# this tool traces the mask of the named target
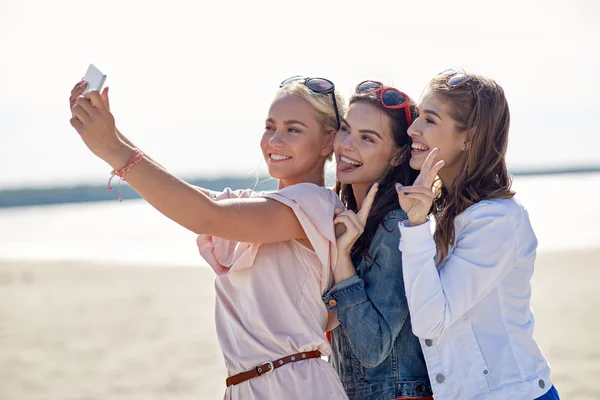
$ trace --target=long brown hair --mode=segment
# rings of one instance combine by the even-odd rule
[[[515,194],[511,189],[512,181],[506,166],[505,155],[507,150],[510,119],[510,112],[502,87],[492,80],[478,75],[466,74],[471,77],[471,81],[459,87],[451,88],[446,84],[447,76],[439,76],[431,80],[427,89],[429,95],[433,94],[444,103],[459,132],[467,132],[466,156],[450,189],[439,184],[433,206],[433,211],[436,221],[436,230],[434,236],[437,247],[437,258],[440,263],[447,257],[449,246],[454,245],[455,237],[454,222],[455,218],[473,204],[486,199],[503,198],[511,198]]]
[[[363,102],[373,105],[390,117],[391,123],[391,130],[394,143],[398,151],[392,164],[379,182],[379,187],[367,220],[364,231],[354,245],[351,251],[351,257],[369,257],[368,250],[379,224],[383,224],[383,220],[387,213],[399,208],[397,192],[394,183],[399,182],[403,185],[412,185],[419,173],[409,166],[411,146],[412,142],[407,132],[408,126],[404,109],[388,109],[383,106],[378,93],[372,91],[367,93],[354,94],[349,101],[349,105],[359,102]],[[358,212],[357,204],[351,184],[343,184],[336,180],[335,189],[345,206],[352,211]],[[412,121],[417,118],[417,107],[413,101],[409,100]]]

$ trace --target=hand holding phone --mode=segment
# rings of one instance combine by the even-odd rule
[[[97,68],[92,64],[90,64],[86,73],[83,80],[87,82],[87,86],[84,90],[82,94],[85,94],[93,90],[100,91],[102,88],[106,79],[106,75],[105,75]]]

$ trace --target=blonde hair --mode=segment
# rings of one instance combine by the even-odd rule
[[[303,80],[291,83],[280,88],[277,93],[276,98],[282,97],[284,95],[288,94],[306,101],[315,111],[317,120],[321,126],[323,133],[328,133],[338,130],[338,123],[333,103],[333,99],[331,93],[323,94],[314,92],[305,85]],[[340,119],[345,115],[346,107],[345,100],[336,89],[334,92],[336,100],[338,112]]]

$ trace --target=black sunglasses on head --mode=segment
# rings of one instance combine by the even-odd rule
[[[315,78],[299,76],[294,76],[284,80],[280,84],[280,88],[296,82],[302,83],[315,93],[322,94],[331,94],[332,98],[333,106],[336,114],[337,130],[339,130],[341,126],[341,123],[336,100],[335,93],[335,87],[332,81],[324,78]]]

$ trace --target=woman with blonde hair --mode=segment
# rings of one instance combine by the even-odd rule
[[[296,77],[283,81],[269,109],[260,145],[271,176],[279,181],[277,192],[263,193],[246,190],[216,192],[192,186],[172,175],[137,148],[116,129],[114,118],[109,109],[107,92],[93,92],[80,96],[86,83],[78,83],[71,97],[72,124],[90,150],[112,167],[112,175],[126,180],[145,200],[170,219],[199,235],[197,241],[200,252],[216,273],[216,327],[228,374],[225,399],[347,399],[346,394],[333,368],[319,357],[329,355],[331,348],[324,334],[329,314],[320,298],[332,284],[336,253],[335,234],[333,226],[334,210],[342,205],[335,193],[324,187],[324,166],[332,151],[333,141],[345,109],[343,100],[335,91],[333,83],[327,79]]]

